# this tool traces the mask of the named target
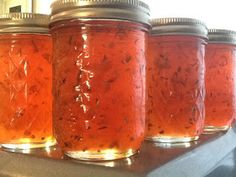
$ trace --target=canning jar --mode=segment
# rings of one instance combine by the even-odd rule
[[[139,148],[144,138],[145,118],[145,44],[148,27],[149,7],[139,0],[124,0],[120,1],[112,0],[90,0],[86,1],[80,0],[57,0],[52,5],[52,14],[50,26],[53,40],[53,120],[55,136],[64,153],[70,157],[82,160],[108,160],[126,157],[133,155]]]
[[[52,102],[51,87],[52,77],[51,56],[52,44],[48,29],[49,17],[45,15],[26,13],[13,13],[9,14],[0,15],[0,101],[0,143],[5,148],[22,149],[46,147],[56,144],[52,136],[52,115],[51,111],[52,107]]]
[[[227,30],[215,29],[210,29],[208,35],[209,39],[209,43],[206,49],[206,103],[206,116],[204,132],[209,133],[211,132],[224,131],[229,129],[232,122],[235,117],[236,110],[235,99],[236,94],[235,93],[235,72],[236,64],[235,66],[236,56],[236,32]]]
[[[147,97],[146,120],[146,139],[161,142],[172,143],[193,141],[197,139],[202,131],[204,118],[204,102],[205,86],[204,81],[205,67],[204,58],[207,35],[207,27],[201,22],[199,20],[187,18],[162,18],[160,19],[155,19],[151,21],[152,29],[149,36],[147,66]]]

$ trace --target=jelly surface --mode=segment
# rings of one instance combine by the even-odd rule
[[[52,115],[51,111],[52,107],[51,85],[52,79],[51,55],[52,45],[50,36],[46,35],[20,34],[11,35],[9,34],[0,35],[0,99],[0,143],[7,144],[42,143],[52,138]]]
[[[208,44],[206,51],[206,103],[205,101],[206,107],[206,116],[205,125],[208,126],[222,127],[223,126],[229,126],[235,117],[235,113],[236,108],[235,101],[235,59],[235,46],[231,45],[223,44]]]
[[[77,151],[99,153],[104,150],[111,150],[115,152],[125,152],[131,149],[136,151],[139,147],[144,137],[145,95],[145,41],[146,33],[141,25],[133,23],[117,21],[88,21],[84,22],[78,21],[68,21],[61,25],[59,24],[52,28],[52,34],[54,42],[53,73],[53,112],[54,130],[57,141],[64,151]]]
[[[147,98],[146,121],[146,137],[151,138],[155,137],[160,138],[175,138],[194,137],[199,135],[202,131],[204,114],[204,102],[205,90],[204,77],[205,69],[204,58],[205,42],[202,38],[187,36],[150,36],[148,46],[147,73]]]

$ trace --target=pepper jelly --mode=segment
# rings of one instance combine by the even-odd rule
[[[45,15],[26,13],[11,13],[11,14],[0,15],[0,100],[0,143],[4,148],[23,149],[46,147],[56,144],[52,134],[52,96],[51,92],[52,86],[52,72],[51,59],[52,43],[48,28],[49,16]]]
[[[70,157],[82,160],[111,160],[130,156],[137,152],[144,138],[145,118],[145,44],[148,27],[149,8],[146,4],[138,0],[86,0],[57,0],[52,5],[51,29],[53,40],[53,119],[55,136],[64,153]]]
[[[159,142],[173,143],[186,142],[192,141],[197,139],[202,131],[204,118],[204,108],[205,86],[204,80],[205,68],[204,58],[207,35],[207,27],[201,22],[199,20],[186,18],[162,18],[160,19],[155,19],[151,21],[152,29],[149,36],[147,66],[147,98],[146,121],[146,139]]]

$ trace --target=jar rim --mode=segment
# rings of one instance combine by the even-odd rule
[[[86,19],[114,19],[134,21],[145,24],[149,25],[150,10],[147,4],[140,0],[57,0],[52,3],[51,8],[52,13],[50,23],[58,21],[71,19],[75,18]]]
[[[208,32],[209,43],[217,43],[232,44],[236,45],[236,31],[229,30],[225,29],[209,29]]]
[[[207,33],[208,35],[208,31],[207,27],[204,22],[201,21],[197,19],[189,18],[179,18],[173,17],[175,18],[158,18],[150,20],[150,22],[152,27],[151,32],[152,35],[190,35],[202,37],[207,39],[208,38]]]
[[[0,33],[49,33],[48,24],[49,26],[49,15],[42,14],[26,13],[8,13],[0,15]]]

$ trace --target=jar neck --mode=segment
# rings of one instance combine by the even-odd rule
[[[3,40],[16,40],[20,39],[19,40],[23,39],[32,40],[34,38],[42,38],[40,37],[47,38],[51,38],[51,35],[49,34],[32,33],[0,33],[0,41]]]
[[[146,32],[148,32],[149,28],[149,26],[145,24],[140,23],[126,20],[122,20],[104,19],[68,19],[70,20],[66,20],[55,22],[51,24],[50,25],[50,29],[51,31],[59,28],[68,27],[78,26],[85,27],[103,27],[120,28],[124,28],[132,30],[140,30]]]

